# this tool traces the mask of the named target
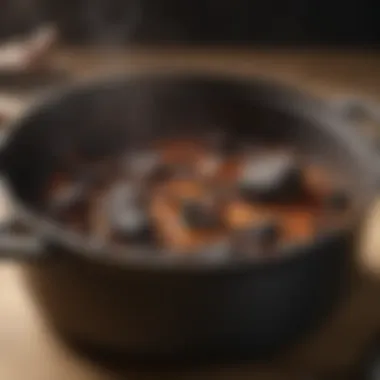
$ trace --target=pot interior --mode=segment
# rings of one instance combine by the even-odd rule
[[[47,180],[73,150],[97,158],[113,155],[126,150],[142,146],[158,138],[205,136],[214,131],[226,133],[232,140],[243,141],[281,143],[289,144],[299,151],[325,161],[344,181],[346,187],[358,205],[373,195],[373,180],[369,164],[369,157],[358,140],[347,131],[339,130],[339,118],[327,107],[318,101],[298,92],[276,84],[259,80],[248,80],[201,74],[151,74],[111,79],[78,87],[49,100],[20,121],[2,153],[2,164],[14,192],[28,208],[38,209]]]

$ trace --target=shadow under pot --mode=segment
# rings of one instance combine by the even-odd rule
[[[17,213],[17,218],[29,233],[12,230],[3,231],[0,240],[1,256],[22,261],[30,290],[48,324],[68,341],[122,358],[140,358],[158,360],[242,358],[257,359],[277,354],[320,326],[348,288],[353,242],[366,207],[376,194],[378,170],[374,168],[375,156],[354,132],[347,128],[338,112],[320,100],[270,81],[213,74],[180,72],[176,73],[137,74],[102,80],[71,88],[50,98],[16,121],[1,151],[1,170]],[[204,255],[177,255],[151,244],[145,248],[135,243],[122,248],[104,244],[73,230],[50,215],[45,207],[46,188],[52,175],[67,166],[80,170],[76,156],[102,160],[107,165],[105,158],[143,146],[159,138],[184,138],[209,132],[206,126],[215,126],[232,141],[278,145],[289,144],[300,154],[325,163],[341,177],[352,202],[350,216],[335,228],[327,227],[309,241],[280,246],[269,255],[261,254],[260,249],[253,246],[251,255],[216,255],[211,259]],[[80,175],[90,174],[85,169]]]

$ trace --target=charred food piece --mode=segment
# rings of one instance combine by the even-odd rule
[[[240,253],[246,254],[250,254],[257,250],[269,248],[275,246],[279,239],[281,233],[280,226],[277,222],[272,220],[267,220],[269,221],[264,221],[260,224],[256,224],[238,231],[235,237],[235,246]]]
[[[77,182],[81,182],[85,187],[99,188],[103,187],[109,184],[116,176],[115,163],[114,159],[108,158],[109,159],[96,160],[89,162],[84,161],[83,163],[79,161],[76,165],[77,167],[73,171],[72,176]]]
[[[142,204],[139,195],[139,189],[131,184],[128,183],[124,184],[120,184],[114,187],[109,194],[108,213],[109,222],[114,233],[119,237],[124,238],[132,242],[144,242],[152,240],[153,236],[153,232],[151,222],[148,214]]]
[[[163,163],[161,163],[161,164],[155,167],[150,174],[148,178],[148,180],[152,183],[157,183],[166,181],[179,176],[180,172],[180,171],[177,166]]]
[[[73,182],[71,183],[63,184],[53,189],[52,190],[48,205],[50,211],[54,214],[58,213],[63,212],[69,208],[74,207],[81,203],[85,200],[86,196],[87,190],[89,190],[84,182]]]
[[[275,154],[271,155],[265,156],[250,159],[245,162],[238,180],[239,192],[242,197],[248,201],[281,202],[293,201],[302,195],[303,187],[303,173],[299,164],[293,156],[288,154]]]
[[[230,135],[220,131],[216,131],[210,134],[206,139],[207,145],[209,149],[219,155],[223,156],[227,156],[236,153],[237,149],[236,136]]]
[[[135,152],[128,156],[128,166],[133,177],[138,178],[146,178],[150,176],[155,170],[162,165],[161,156],[157,152],[149,151],[142,151],[140,152]]]
[[[147,213],[141,207],[131,206],[127,206],[116,215],[113,216],[112,221],[112,228],[115,233],[118,237],[127,239],[129,242],[138,243],[142,243],[151,241],[153,236],[153,232],[149,217]]]
[[[187,226],[192,229],[201,230],[205,229],[207,230],[220,228],[222,224],[219,211],[217,205],[212,201],[204,200],[200,200],[184,200],[181,205],[181,214],[184,221]]]
[[[344,211],[348,208],[350,201],[349,197],[345,192],[341,191],[335,191],[330,194],[326,197],[325,204],[328,209],[335,211]]]
[[[188,168],[184,165],[179,165],[176,163],[169,163],[162,161],[161,155],[157,152],[151,151],[153,152],[141,152],[135,153],[129,157],[129,166],[132,177],[138,180],[146,180],[154,183],[166,181],[176,177],[180,177],[189,172]]]

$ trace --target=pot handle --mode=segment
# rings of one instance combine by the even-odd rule
[[[39,239],[31,234],[15,232],[12,231],[12,224],[7,228],[2,228],[0,231],[0,259],[4,259],[17,260],[27,261],[44,258],[46,255],[45,250]]]
[[[380,153],[380,104],[367,99],[354,97],[346,97],[344,98],[339,98],[332,101],[333,106],[344,119],[348,121],[355,127],[357,127],[359,133],[365,136],[373,148]]]
[[[34,259],[46,256],[46,252],[40,238],[27,228],[17,216],[17,212],[13,206],[12,200],[7,189],[6,182],[4,179],[0,178],[0,248],[0,259],[6,259],[27,260]]]
[[[46,256],[46,252],[43,245],[38,237],[31,231],[27,231],[22,222],[18,220],[17,215],[12,199],[8,190],[7,181],[0,175],[0,259],[5,259],[28,260]],[[19,115],[26,108],[27,104],[23,101],[0,94],[0,127]],[[8,133],[7,128],[3,128],[0,132],[0,150],[6,139]]]
[[[338,110],[339,114],[351,124],[358,129],[358,132],[366,137],[370,145],[380,154],[380,105],[366,99],[352,97],[350,98],[340,98],[332,102],[335,110]],[[367,273],[373,275],[378,282],[380,275],[380,196],[377,196],[369,208],[364,221],[359,242],[359,247],[358,266]],[[379,164],[375,162],[374,165]]]

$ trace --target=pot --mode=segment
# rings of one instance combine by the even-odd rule
[[[78,85],[51,96],[16,120],[4,142],[0,157],[0,168],[19,222],[28,229],[22,232],[4,228],[0,237],[0,250],[2,258],[13,258],[22,262],[30,291],[50,327],[67,341],[95,352],[103,351],[114,356],[166,360],[245,357],[255,359],[276,354],[315,329],[328,317],[334,306],[349,290],[350,265],[356,236],[368,204],[376,195],[379,169],[373,165],[377,157],[337,109],[319,99],[271,81],[203,72],[163,72],[136,73]],[[327,161],[329,166],[343,175],[355,203],[353,219],[339,230],[319,236],[313,243],[284,248],[282,253],[269,259],[256,257],[207,260],[203,257],[189,258],[160,255],[153,249],[148,253],[132,248],[119,252],[86,239],[46,218],[41,209],[41,194],[49,175],[59,167],[65,154],[73,147],[99,157],[143,143],[158,136],[201,133],[207,125],[218,125],[233,136],[246,139],[262,138],[282,142],[289,141],[302,151]]]

